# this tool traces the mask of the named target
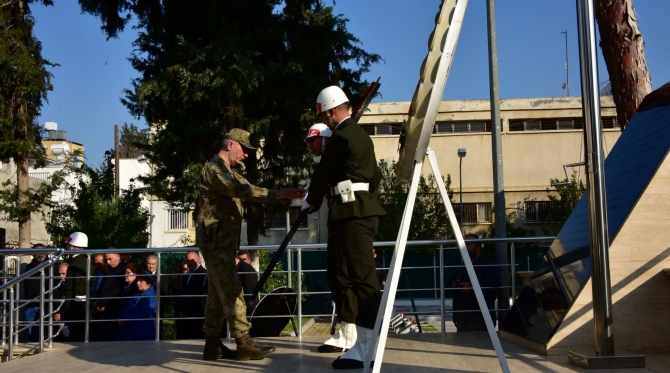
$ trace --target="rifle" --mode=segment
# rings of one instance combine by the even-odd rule
[[[290,242],[301,223],[306,217],[308,213],[305,209],[299,215],[291,227],[291,228],[258,281],[257,285],[253,288],[251,300],[257,296],[277,264],[281,256]],[[376,82],[372,82],[368,87],[356,106],[355,107],[352,112],[352,117],[355,122],[357,122],[363,114],[380,87],[379,81],[382,77],[379,77]]]

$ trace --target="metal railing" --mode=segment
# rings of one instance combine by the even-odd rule
[[[64,249],[48,249],[0,249],[0,255],[3,255],[3,279],[0,289],[2,293],[2,312],[0,316],[2,323],[2,345],[8,344],[8,360],[12,360],[14,356],[14,346],[18,341],[19,333],[38,324],[39,328],[39,337],[38,344],[21,353],[19,357],[24,356],[37,349],[40,353],[44,351],[45,341],[49,343],[50,348],[54,337],[53,330],[53,314],[58,311],[53,311],[53,264],[57,262],[64,253]],[[48,258],[26,272],[19,274],[20,263],[18,259],[15,266],[16,272],[15,278],[8,278],[7,273],[9,256],[26,255],[37,255],[35,254],[48,255]],[[39,272],[40,295],[15,306],[19,293],[19,286],[24,280],[29,279]],[[19,311],[27,305],[39,299],[39,318],[21,327],[19,323]],[[46,291],[44,270],[50,268],[50,289]],[[48,318],[48,339],[44,337],[45,318]],[[45,303],[49,303],[49,313],[45,314]],[[49,299],[45,300],[46,295]]]
[[[86,310],[90,310],[91,302],[101,298],[91,297],[91,279],[96,278],[91,273],[91,256],[108,253],[155,253],[158,265],[155,276],[156,302],[156,315],[155,319],[156,325],[155,341],[160,339],[160,326],[162,320],[177,320],[202,319],[202,317],[162,317],[161,312],[161,299],[193,297],[197,295],[160,295],[161,282],[172,276],[184,276],[190,273],[163,273],[161,262],[162,255],[170,253],[184,253],[188,251],[200,251],[196,246],[176,248],[89,249],[76,252],[87,256],[87,271],[85,276],[87,287]],[[287,247],[287,269],[276,272],[286,274],[288,287],[292,287],[291,274],[295,275],[296,283],[295,293],[286,293],[297,297],[297,325],[296,336],[301,337],[303,317],[331,317],[332,313],[322,314],[303,314],[303,296],[316,295],[329,295],[330,291],[302,291],[302,275],[312,273],[325,273],[326,269],[303,269],[302,257],[304,253],[326,250],[327,243],[315,243],[311,244],[292,244]],[[439,292],[439,313],[441,324],[441,332],[445,334],[446,316],[447,311],[445,307],[447,297],[444,291],[460,289],[445,286],[445,268],[462,268],[463,264],[444,265],[445,250],[458,250],[456,239],[448,240],[424,240],[408,241],[407,245],[412,248],[429,246],[438,251],[439,263],[427,266],[403,267],[403,270],[423,270],[438,271],[439,282],[431,288],[398,289],[397,292],[428,291]],[[495,267],[506,266],[510,273],[511,282],[495,289],[511,289],[511,300],[516,299],[516,265],[515,244],[524,243],[551,242],[555,237],[521,237],[519,238],[506,238],[466,239],[465,243],[474,242],[485,244],[494,244],[499,242],[510,243],[511,264],[496,264]],[[91,320],[88,311],[86,317],[78,322],[85,322],[85,342],[89,342],[90,324],[100,321],[122,321],[122,319]],[[276,251],[279,245],[242,246],[239,250],[256,251],[265,250]],[[4,290],[9,287],[20,282],[27,276],[40,270],[36,268],[16,278],[8,281],[0,289]],[[0,254],[11,252],[11,254],[35,254],[41,252],[34,249],[26,250],[0,250]],[[375,248],[394,247],[395,241],[379,241],[374,243]],[[42,267],[55,263],[60,254]],[[254,316],[250,318],[269,318],[277,316]],[[499,308],[490,311],[506,311],[507,307]],[[419,314],[435,314],[435,312],[415,312]],[[9,302],[15,302],[14,297],[10,295]],[[293,268],[295,255],[297,268]],[[116,297],[121,300],[133,297]],[[6,325],[3,318],[3,334]],[[3,297],[3,302],[7,302],[8,297]],[[138,321],[149,319],[134,319]],[[448,312],[460,312],[452,310]],[[40,302],[44,301],[43,296]]]

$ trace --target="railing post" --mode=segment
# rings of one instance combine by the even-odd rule
[[[297,269],[297,278],[296,283],[297,281],[298,313],[298,328],[297,333],[298,338],[302,339],[302,288],[301,290],[302,284],[301,278],[302,268],[302,252],[300,248],[298,248],[297,253],[298,268]]]
[[[291,277],[292,269],[292,256],[291,249],[287,247],[286,251],[287,257],[287,287],[292,288],[292,281]]]
[[[44,346],[44,307],[45,301],[44,303],[45,283],[45,277],[44,270],[40,270],[40,298],[39,302],[40,306],[39,317],[39,352],[43,354]],[[34,319],[31,323],[34,323]]]
[[[514,250],[514,242],[512,242],[512,246],[510,248],[510,255],[512,258],[512,260],[510,260],[510,270],[512,273],[512,303],[516,302],[516,253]]]
[[[90,321],[90,316],[89,318],[90,310],[90,296],[91,292],[90,285],[91,275],[90,271],[91,267],[91,258],[89,253],[86,253],[87,258],[86,273],[86,284],[85,307],[85,341],[83,342],[89,343]],[[73,302],[77,302],[75,293],[75,298]]]
[[[9,342],[8,351],[8,359],[10,362],[13,358],[13,349],[14,341],[13,343],[14,318],[14,314],[13,310],[14,306],[14,286],[9,289],[9,328],[9,333],[8,344]]]
[[[161,327],[160,310],[160,297],[161,285],[160,281],[161,275],[161,251],[156,252],[157,260],[157,264],[155,284],[156,308],[156,325],[155,340],[158,341],[160,340],[160,331]]]
[[[53,269],[54,265],[59,265],[57,261],[56,261],[49,266],[50,277],[49,280],[49,288],[51,291],[49,295],[49,301],[48,312],[49,316],[48,320],[49,324],[48,329],[48,339],[49,341],[48,345],[48,349],[53,347]],[[52,254],[49,259],[54,258]]]
[[[446,333],[445,305],[445,294],[444,263],[444,250],[443,245],[440,245],[439,254],[439,260],[440,264],[439,268],[440,286],[440,304],[441,326],[441,333],[444,334]]]
[[[7,337],[7,330],[6,326],[7,320],[7,312],[6,308],[7,300],[7,289],[4,289],[2,296],[3,300],[2,304],[3,306],[2,321],[2,339],[1,344],[2,346],[6,345],[5,340]],[[7,268],[8,270],[7,261],[7,256],[4,256],[3,261],[3,284],[7,283]]]
[[[14,333],[14,344],[19,344],[19,335],[18,330],[20,326],[20,321],[21,319],[19,313],[19,308],[18,308],[21,304],[21,290],[20,283],[16,283],[14,287],[16,289],[14,293],[17,308],[15,312],[15,322],[17,326],[17,333]],[[15,277],[19,277],[21,273],[21,269],[20,267],[21,263],[21,259],[19,255],[17,255],[15,261]]]

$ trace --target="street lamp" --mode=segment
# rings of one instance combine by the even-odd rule
[[[462,194],[463,196],[462,187],[462,159],[466,156],[467,150],[466,152],[466,148],[459,148],[457,153],[459,158],[459,185],[460,203],[460,209],[459,222],[460,228],[462,231],[463,219],[463,209]]]
[[[150,236],[149,239],[149,248],[153,247],[152,242],[153,234],[152,236],[153,218],[153,195],[151,195],[151,199],[149,200],[150,204],[150,215],[152,218],[152,220],[150,224],[149,231]],[[153,177],[153,167],[149,160],[146,156],[142,155],[137,156],[137,161],[140,163],[146,163],[150,168],[150,177]]]

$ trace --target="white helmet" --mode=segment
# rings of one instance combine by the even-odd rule
[[[88,238],[86,234],[81,232],[74,232],[67,238],[66,243],[70,245],[84,248],[88,247]]]
[[[332,136],[332,132],[328,126],[322,123],[318,123],[313,125],[308,129],[306,139],[314,137],[330,137]]]
[[[336,86],[331,86],[322,90],[317,97],[316,104],[316,110],[318,115],[323,112],[334,108],[344,103],[349,102],[349,100],[346,95],[342,89]]]

